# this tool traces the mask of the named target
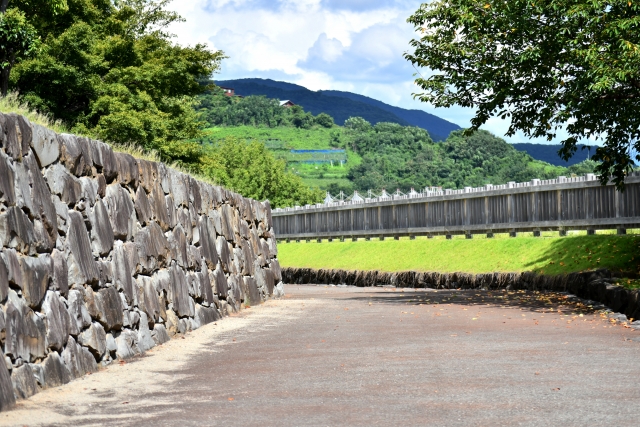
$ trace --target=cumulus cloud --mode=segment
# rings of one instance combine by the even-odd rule
[[[213,48],[223,50],[230,58],[223,61],[221,71],[215,78],[222,80],[253,77],[268,78],[299,84],[313,90],[330,89],[356,92],[404,108],[424,110],[464,127],[468,127],[474,110],[456,107],[441,109],[414,100],[412,94],[420,90],[413,84],[415,69],[401,55],[411,47],[407,44],[414,37],[413,28],[405,21],[419,6],[420,2],[413,0],[191,0],[172,3],[172,8],[186,18],[187,22],[174,25],[171,29],[180,44],[206,43]],[[483,128],[503,137],[509,124],[498,118],[493,118]],[[523,135],[505,139],[511,142],[526,141]]]

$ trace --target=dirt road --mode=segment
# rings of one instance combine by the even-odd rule
[[[0,414],[0,425],[200,426],[205,425],[244,426],[371,426],[375,425],[466,426],[580,426],[595,425],[638,426],[640,414],[640,333],[613,323],[590,308],[567,302],[563,296],[512,292],[407,290],[313,286],[286,286],[287,298],[270,302],[192,332],[127,363],[112,365],[100,372],[20,402],[16,410]]]

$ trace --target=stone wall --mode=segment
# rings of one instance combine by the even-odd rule
[[[580,298],[595,301],[605,305],[615,312],[623,313],[629,318],[640,319],[640,289],[630,290],[616,284],[611,272],[605,269],[564,275],[548,276],[528,272],[520,273],[490,273],[486,274],[446,273],[408,271],[400,272],[360,271],[336,270],[332,269],[284,268],[282,274],[284,283],[295,284],[343,284],[357,286],[387,286],[417,288],[454,289],[496,289],[505,288],[521,290],[567,292],[575,295]]]
[[[66,134],[59,135],[20,116],[0,114],[0,342],[5,363],[0,363],[0,411],[12,406],[17,398],[27,398],[42,388],[54,387],[93,371],[117,358],[130,358],[168,340],[173,336],[196,328],[283,292],[270,205],[245,198],[224,189],[204,183],[162,165],[114,151],[104,143]]]

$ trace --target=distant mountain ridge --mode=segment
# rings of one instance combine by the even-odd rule
[[[323,112],[331,115],[336,123],[342,125],[347,118],[357,116],[362,117],[373,124],[380,122],[391,122],[406,126],[410,125],[420,127],[428,131],[434,141],[444,141],[450,132],[461,128],[459,126],[433,115],[420,110],[409,110],[392,106],[371,98],[353,93],[340,91],[319,91],[315,92],[295,84],[266,79],[249,78],[245,79],[215,81],[217,85],[233,88],[237,94],[245,96],[256,95],[261,95],[282,100],[290,100],[296,104],[300,105],[306,110],[316,115]]]
[[[544,161],[553,165],[567,167],[581,162],[590,158],[595,152],[595,147],[592,147],[590,151],[587,149],[585,145],[579,144],[576,153],[567,161],[563,160],[558,154],[558,151],[562,148],[562,144],[546,144],[524,143],[513,143],[512,146],[517,150],[526,152],[535,159],[538,160]]]

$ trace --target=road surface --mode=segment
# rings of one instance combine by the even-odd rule
[[[613,323],[591,308],[569,302],[561,295],[503,291],[452,291],[288,285],[285,299],[269,302],[185,335],[126,363],[116,364],[59,388],[47,390],[19,403],[16,410],[0,414],[0,425],[31,426],[214,426],[402,426],[580,426],[595,425],[638,426],[640,418],[640,332]]]

